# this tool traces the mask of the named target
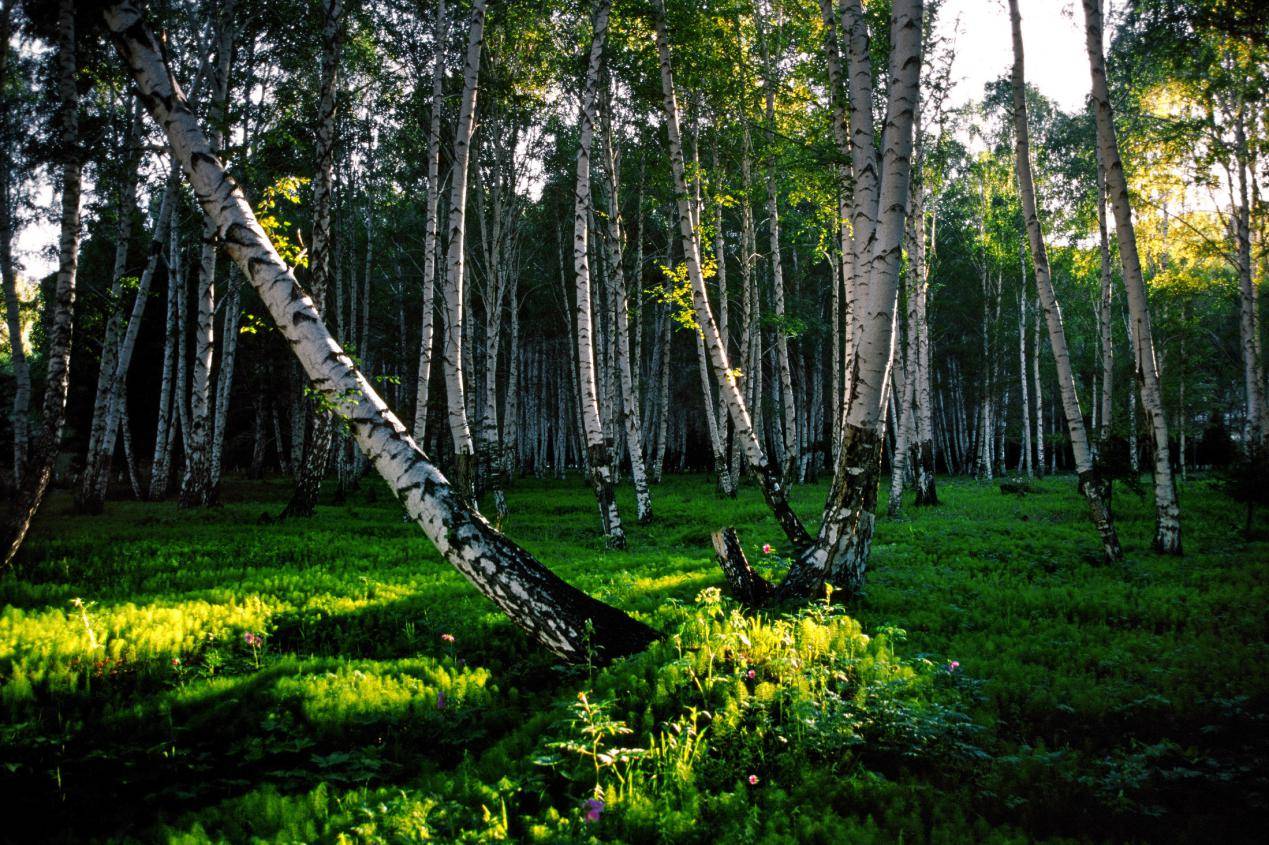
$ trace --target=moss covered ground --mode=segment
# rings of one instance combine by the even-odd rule
[[[1193,479],[1182,488],[1186,555],[1178,559],[1153,555],[1150,502],[1117,490],[1115,504],[1128,561],[1107,567],[1069,477],[1045,480],[1023,498],[973,481],[941,481],[942,506],[879,519],[867,591],[851,601],[752,615],[727,600],[708,542],[711,529],[734,524],[751,556],[773,572],[781,567],[781,537],[755,489],[721,501],[705,477],[686,475],[654,488],[655,524],[628,527],[630,551],[604,550],[592,496],[581,480],[516,482],[506,531],[566,579],[651,623],[667,636],[649,652],[608,667],[561,667],[539,650],[445,564],[382,487],[368,483],[341,504],[324,503],[315,519],[270,524],[289,491],[284,480],[227,481],[219,508],[182,512],[172,504],[111,503],[104,517],[73,516],[68,495],[54,495],[41,515],[17,571],[0,578],[0,789],[10,807],[0,838],[16,841],[272,842],[563,841],[688,842],[1259,841],[1266,823],[1268,530],[1244,538],[1241,511],[1210,482]],[[799,512],[817,514],[826,484],[796,488]],[[618,500],[633,515],[633,496],[624,488]]]

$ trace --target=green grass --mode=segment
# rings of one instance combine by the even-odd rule
[[[604,550],[592,497],[582,482],[518,482],[506,531],[566,579],[648,621],[668,636],[647,653],[604,669],[558,667],[447,566],[377,483],[310,520],[264,525],[289,492],[284,481],[226,482],[222,508],[183,513],[170,504],[111,503],[106,517],[72,517],[64,495],[51,499],[28,542],[19,572],[0,578],[0,791],[13,808],[0,839],[51,840],[412,842],[421,840],[950,842],[1254,840],[1266,819],[1266,576],[1269,542],[1241,537],[1242,512],[1205,481],[1182,489],[1187,555],[1179,560],[1152,555],[1149,504],[1124,491],[1115,500],[1128,561],[1106,567],[1070,479],[1051,479],[1023,499],[968,481],[942,483],[943,506],[879,521],[867,593],[845,606],[750,617],[719,598],[708,533],[733,524],[753,556],[782,539],[755,489],[720,501],[706,478],[686,476],[654,488],[655,525],[627,527],[630,552]],[[794,502],[802,514],[817,514],[826,488],[797,487]],[[599,822],[585,822],[583,802],[599,793],[606,804]],[[618,500],[633,515],[627,488]]]

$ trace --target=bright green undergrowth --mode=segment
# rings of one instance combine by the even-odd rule
[[[734,524],[754,559],[778,574],[781,537],[755,489],[719,501],[706,478],[685,476],[654,488],[655,524],[629,527],[630,552],[604,550],[590,493],[581,482],[518,482],[507,532],[576,585],[633,613],[666,635],[647,652],[607,667],[559,667],[448,567],[377,484],[305,521],[265,524],[288,493],[284,481],[227,482],[223,508],[182,513],[172,505],[112,504],[106,517],[74,517],[56,496],[38,521],[19,572],[0,579],[0,787],[39,840],[342,842],[476,841],[869,842],[1251,840],[1265,818],[1267,540],[1241,536],[1241,512],[1206,481],[1183,487],[1187,555],[1179,560],[1152,554],[1150,503],[1120,491],[1114,500],[1128,561],[1106,567],[1070,479],[1047,479],[1022,498],[968,480],[943,483],[943,506],[879,520],[867,592],[853,601],[746,614],[726,598],[710,552],[709,531]],[[796,488],[798,510],[817,514],[826,485]]]

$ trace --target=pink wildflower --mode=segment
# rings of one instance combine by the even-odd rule
[[[756,671],[753,669],[749,669],[745,676],[750,680],[754,680],[756,677]]]
[[[765,544],[761,547],[764,554],[769,555],[773,553],[774,549],[770,544]]]
[[[442,641],[448,644],[455,644],[455,637],[450,633],[444,633],[439,637]]]
[[[759,783],[759,779],[756,774],[752,774],[748,776],[748,782],[751,786],[755,786]]]

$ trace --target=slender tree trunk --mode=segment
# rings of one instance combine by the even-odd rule
[[[1111,437],[1113,417],[1114,349],[1112,313],[1113,303],[1113,276],[1106,208],[1105,168],[1099,146],[1097,156],[1097,185],[1098,195],[1097,208],[1099,231],[1100,279],[1100,291],[1098,315],[1100,342],[1101,383],[1099,443],[1104,447]]]
[[[485,15],[485,0],[473,0],[464,70],[464,82],[455,134],[450,182],[451,188],[448,216],[449,236],[444,316],[444,347],[442,362],[446,385],[448,422],[455,453],[455,486],[466,500],[474,501],[475,446],[468,420],[463,362],[465,225],[469,157],[475,118],[475,111]]]
[[[159,405],[148,495],[149,500],[159,500],[167,495],[170,478],[174,421],[173,404],[180,402],[175,372],[177,357],[181,354],[178,330],[178,314],[180,291],[178,276],[179,264],[179,229],[173,224],[176,211],[177,197],[173,191],[171,207],[167,212],[168,243],[166,312],[163,360]]]
[[[6,89],[0,89],[0,278],[3,282],[6,320],[15,385],[11,416],[14,434],[13,453],[13,480],[15,488],[21,487],[29,449],[31,382],[23,336],[21,314],[21,302],[18,295],[12,253],[14,230],[12,202],[15,165],[9,153],[15,130],[10,117],[10,100]],[[6,0],[0,12],[0,86],[6,86],[13,12],[17,5],[16,0]]]
[[[1162,397],[1147,295],[1139,259],[1126,178],[1119,153],[1104,64],[1102,15],[1099,0],[1083,0],[1086,25],[1086,37],[1092,83],[1092,97],[1099,145],[1106,168],[1107,183],[1116,222],[1116,230],[1124,282],[1134,330],[1142,404],[1150,420],[1154,444],[1154,486],[1156,509],[1155,548],[1162,553],[1180,554],[1182,550],[1180,512],[1170,461],[1169,433]]]
[[[98,512],[106,495],[112,457],[115,450],[115,436],[121,421],[128,372],[142,322],[152,283],[171,224],[176,195],[178,174],[173,171],[160,204],[155,226],[155,233],[150,245],[147,263],[138,282],[137,290],[124,334],[119,340],[106,387],[105,415],[103,434],[96,453],[96,485],[90,490],[81,491],[90,505],[83,507],[86,512]]]
[[[1032,447],[1031,408],[1029,394],[1029,388],[1027,348],[1027,303],[1025,285],[1025,266],[1018,298],[1019,316],[1019,366],[1021,393],[1022,429],[1021,451],[1018,469],[1019,474],[1029,478],[1034,477],[1031,459]]]
[[[580,121],[574,204],[574,241],[573,254],[576,285],[576,334],[583,425],[592,481],[607,544],[613,548],[625,548],[626,542],[612,487],[613,483],[610,441],[606,438],[601,417],[595,367],[596,359],[588,235],[591,212],[590,161],[597,97],[599,71],[608,24],[610,0],[596,0],[593,17],[593,33],[579,117]]]
[[[105,489],[109,478],[109,458],[103,455],[112,389],[119,349],[120,334],[124,324],[123,285],[135,211],[138,167],[140,162],[139,117],[130,100],[127,107],[126,151],[116,197],[115,252],[105,331],[102,339],[97,381],[84,469],[81,473],[75,499],[75,508],[79,513],[100,514],[104,501],[97,494],[98,487]],[[113,447],[114,440],[112,431],[110,440]]]
[[[53,302],[48,305],[50,312],[45,390],[42,409],[42,421],[23,478],[7,534],[2,568],[11,565],[23,542],[50,483],[61,440],[69,381],[76,278],[80,236],[81,164],[79,145],[79,100],[76,82],[77,70],[76,41],[76,4],[71,0],[60,0],[58,13],[57,88],[59,105],[56,123],[61,175],[61,203],[58,271]]]
[[[604,121],[604,136],[606,155],[606,172],[608,184],[607,244],[609,280],[614,300],[616,361],[620,385],[621,401],[619,405],[622,426],[625,432],[626,444],[631,467],[631,476],[636,495],[637,518],[640,525],[652,522],[653,513],[642,447],[642,422],[639,415],[638,390],[631,361],[630,342],[629,300],[623,266],[622,221],[619,198],[618,162],[609,118]]]
[[[798,422],[792,382],[786,316],[784,280],[780,246],[780,232],[775,147],[775,85],[774,72],[761,15],[759,12],[759,36],[764,66],[764,83],[766,103],[767,163],[767,209],[772,271],[773,304],[776,317],[775,350],[783,412],[784,458],[781,472],[787,480],[792,475],[799,459]]]
[[[641,650],[658,636],[649,627],[569,586],[472,511],[414,443],[405,429],[330,335],[310,298],[300,290],[290,270],[279,258],[242,195],[226,175],[181,96],[155,40],[131,3],[110,6],[105,17],[121,58],[138,85],[156,123],[162,128],[207,214],[212,215],[229,254],[250,280],[316,387],[335,402],[341,416],[349,422],[361,447],[404,505],[407,512],[452,565],[542,645],[567,660],[581,663],[597,653],[602,661]]]
[[[915,324],[908,329],[916,335],[915,373],[916,433],[915,455],[913,461],[916,506],[934,506],[939,504],[935,475],[934,431],[932,407],[930,347],[928,310],[929,286],[929,262],[927,258],[925,223],[925,188],[919,181],[913,196],[914,206],[912,216],[915,221],[913,271],[916,280],[914,292],[915,303],[912,312]],[[936,234],[936,217],[931,218],[931,242]],[[922,156],[918,152],[916,172],[918,176]]]
[[[421,445],[425,437],[434,341],[435,282],[437,255],[440,144],[444,73],[444,46],[448,30],[445,0],[438,0],[434,42],[436,53],[433,59],[432,94],[428,141],[428,176],[424,249],[422,313],[413,436]]]
[[[334,155],[339,68],[344,26],[342,0],[326,0],[324,7],[316,147],[316,177],[314,181],[314,215],[309,267],[311,295],[319,315],[325,312],[326,297],[333,280],[331,222],[334,197]],[[330,408],[313,407],[305,422],[307,435],[298,465],[291,497],[281,514],[281,518],[306,518],[314,515],[322,482],[326,473],[334,440],[333,419]],[[222,382],[225,378],[224,357],[232,363],[232,355],[222,356]],[[218,430],[217,439],[224,437]]]
[[[1029,136],[1025,91],[1024,53],[1018,0],[1009,0],[1014,58],[1012,76],[1016,171],[1023,216],[1026,227],[1037,291],[1043,308],[1056,367],[1060,394],[1080,489],[1088,501],[1091,519],[1100,536],[1107,561],[1115,562],[1123,557],[1110,510],[1108,484],[1097,471],[1078,396],[1060,308],[1053,286],[1031,171]]]
[[[828,72],[833,133],[839,160],[837,166],[837,260],[832,262],[833,287],[830,298],[831,328],[831,366],[832,376],[830,388],[831,436],[830,458],[836,461],[842,428],[842,411],[845,406],[842,379],[843,352],[850,356],[851,320],[851,301],[845,290],[853,270],[850,264],[853,252],[850,230],[851,209],[849,200],[852,180],[851,164],[852,158],[849,117],[846,107],[847,97],[842,68],[837,21],[832,0],[819,0],[824,30],[823,38]],[[923,504],[919,487],[917,504]]]
[[[241,315],[241,299],[240,282],[230,281],[230,287],[224,306],[221,352],[216,388],[214,424],[211,448],[210,483],[212,491],[218,491],[223,467],[223,456],[226,428],[234,378],[239,323]]]
[[[1260,343],[1259,292],[1254,273],[1255,268],[1252,258],[1251,227],[1251,211],[1246,132],[1244,128],[1244,106],[1240,103],[1235,123],[1235,154],[1237,161],[1237,199],[1233,212],[1233,226],[1236,244],[1237,270],[1239,282],[1239,325],[1246,400],[1247,442],[1253,451],[1263,449],[1269,436],[1269,412],[1265,400],[1265,372]]]
[[[788,538],[798,549],[809,545],[810,537],[789,505],[784,481],[778,468],[769,463],[756,434],[746,405],[711,311],[699,258],[699,246],[692,223],[692,214],[679,123],[679,114],[672,74],[663,0],[657,0],[656,30],[666,123],[669,140],[671,168],[679,220],[679,230],[697,323],[710,358],[719,387],[726,399],[737,437],[743,443],[749,464],[761,486],[766,500]]]

